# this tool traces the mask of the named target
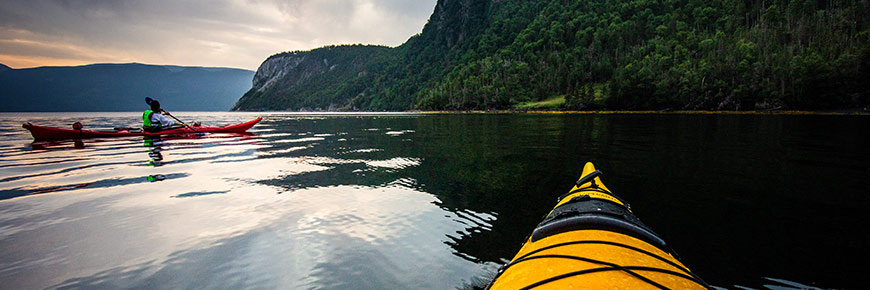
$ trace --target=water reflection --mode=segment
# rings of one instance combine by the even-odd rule
[[[863,206],[868,200],[857,193],[868,187],[866,140],[847,134],[824,134],[824,130],[795,130],[820,126],[814,122],[776,118],[760,120],[711,117],[660,116],[374,115],[369,116],[272,114],[246,134],[218,134],[156,140],[133,138],[37,143],[4,123],[20,123],[18,116],[0,124],[0,202],[0,284],[10,288],[330,288],[378,289],[461,288],[483,285],[498,265],[514,255],[533,227],[577,177],[584,161],[594,161],[607,172],[607,185],[634,204],[638,215],[673,244],[692,268],[710,282],[727,285],[789,285],[787,280],[757,281],[764,275],[796,280],[804,276],[833,285],[842,274],[821,271],[818,267],[783,267],[813,260],[829,264],[868,240],[866,235],[846,230],[859,224],[846,215],[818,215],[816,209],[834,213],[838,202],[819,200],[814,192],[832,190],[853,201],[846,208]],[[251,119],[250,115],[221,114],[199,116],[204,123],[235,123]],[[86,119],[86,124],[123,124],[141,117],[137,115]],[[849,132],[865,125],[830,120],[824,127]],[[63,114],[32,121],[45,123],[73,121]],[[819,179],[831,180],[832,184],[817,184]],[[834,253],[826,259],[820,252]]]
[[[108,188],[136,183],[143,181],[136,178],[101,174],[117,166],[131,165],[130,161],[125,158],[129,153],[130,146],[125,146],[123,142],[102,140],[85,141],[81,140],[70,140],[66,141],[34,142],[30,144],[31,151],[20,151],[9,155],[3,154],[2,171],[5,177],[0,179],[0,200],[19,197],[58,192],[98,188]],[[120,157],[115,159],[101,158],[108,155]],[[102,159],[97,162],[92,162],[97,159]]]
[[[14,183],[46,193],[66,192],[70,195],[45,195],[41,198],[12,199],[0,211],[4,227],[0,239],[0,280],[11,287],[108,288],[150,287],[155,284],[162,288],[216,287],[279,288],[452,288],[473,283],[492,265],[470,262],[468,254],[456,251],[451,245],[464,236],[485,230],[494,216],[470,211],[455,214],[439,206],[442,201],[420,190],[416,180],[406,175],[425,161],[420,156],[385,152],[378,139],[393,138],[396,143],[415,131],[377,126],[379,130],[359,130],[342,125],[348,121],[301,117],[265,121],[246,135],[211,135],[201,138],[87,140],[79,151],[65,143],[32,146],[30,165],[11,155],[1,167],[24,169],[0,182],[9,197],[22,197]],[[38,239],[63,247],[20,247]],[[475,222],[465,221],[472,215],[479,217]],[[65,182],[74,177],[82,183]],[[51,170],[37,167],[54,165]]]

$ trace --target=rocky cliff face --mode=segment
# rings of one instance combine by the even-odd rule
[[[351,98],[364,92],[368,86],[336,86],[337,82],[360,82],[368,76],[366,68],[368,64],[381,58],[390,48],[379,46],[370,46],[354,45],[352,46],[332,46],[305,52],[288,52],[272,56],[262,63],[254,77],[252,87],[236,104],[232,110],[335,110],[348,106]]]
[[[291,53],[293,54],[275,56],[268,59],[261,64],[254,76],[252,91],[261,92],[274,85],[278,81],[289,74],[292,74],[307,57],[302,53]]]

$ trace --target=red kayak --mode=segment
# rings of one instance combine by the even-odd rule
[[[23,124],[24,128],[30,131],[35,140],[53,140],[76,139],[114,137],[137,136],[147,136],[170,135],[198,133],[241,133],[246,131],[262,120],[262,116],[254,120],[244,123],[228,125],[220,127],[202,126],[197,126],[177,128],[156,132],[148,132],[140,130],[135,130],[125,129],[110,131],[98,131],[82,129],[68,129],[38,126],[27,123]]]

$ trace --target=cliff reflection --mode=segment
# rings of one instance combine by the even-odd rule
[[[445,233],[443,242],[451,247],[457,256],[472,262],[500,262],[502,257],[511,256],[527,233],[513,230],[517,228],[532,228],[550,204],[537,204],[540,195],[549,195],[555,199],[575,177],[546,174],[554,166],[565,166],[566,160],[559,160],[559,147],[546,145],[573,141],[580,145],[579,137],[591,135],[593,118],[578,127],[587,129],[567,137],[562,136],[563,125],[561,119],[476,117],[450,118],[439,115],[413,118],[366,118],[290,119],[281,121],[276,127],[292,128],[288,134],[265,137],[272,146],[263,150],[264,158],[286,157],[299,158],[298,162],[323,166],[329,169],[287,175],[257,182],[263,184],[278,187],[292,194],[293,190],[343,186],[362,188],[377,188],[400,186],[435,196],[434,205],[451,214],[452,220],[463,225],[464,229]],[[532,138],[518,138],[515,128],[536,128],[531,134],[543,133],[555,140],[543,140]],[[315,140],[307,139],[314,134],[338,132]],[[539,182],[530,184],[521,181],[535,175]]]

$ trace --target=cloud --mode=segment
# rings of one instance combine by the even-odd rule
[[[421,30],[435,6],[435,0],[420,1],[394,0],[227,0],[154,1],[56,0],[50,1],[28,0],[6,0],[0,8],[0,62],[17,68],[38,65],[63,65],[102,62],[140,62],[144,63],[236,67],[255,69],[268,55],[289,50],[303,50],[334,44],[364,43],[397,46]]]

